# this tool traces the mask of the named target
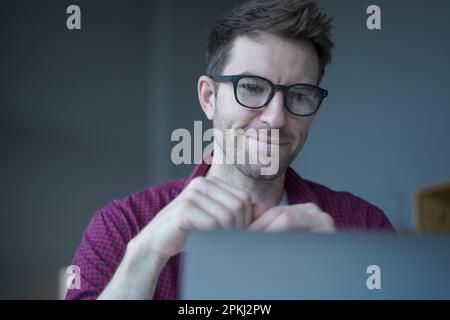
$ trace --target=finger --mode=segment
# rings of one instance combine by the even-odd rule
[[[240,199],[245,203],[245,211],[242,218],[242,227],[245,228],[253,221],[254,217],[253,208],[250,195],[246,191],[236,187],[219,179],[215,177],[211,177],[211,182],[212,182],[223,188],[232,194]]]
[[[236,217],[234,213],[230,209],[223,205],[219,202],[211,198],[207,195],[197,191],[195,197],[192,197],[192,201],[201,209],[214,217],[219,222],[221,229],[229,229],[236,226],[239,227],[236,223]]]
[[[327,214],[323,212],[319,211],[311,211],[307,209],[303,211],[292,211],[294,210],[287,211],[275,218],[263,231],[270,232],[276,232],[292,230],[305,230],[313,232],[333,232],[335,231],[333,219]]]
[[[251,217],[247,218],[247,216],[251,216],[251,206],[246,199],[237,189],[230,185],[226,183],[215,178],[208,178],[208,188],[202,192],[204,192],[221,203],[232,211],[236,218],[236,226],[239,228],[244,228],[248,222],[246,221],[251,219]]]
[[[190,207],[189,212],[184,218],[181,223],[181,228],[186,231],[197,230],[206,231],[218,228],[220,224],[218,220],[213,216],[209,214],[203,210],[194,203],[192,202]]]
[[[238,212],[241,211],[238,209],[240,205],[244,206],[241,200],[224,188],[213,182],[209,179],[204,178],[200,179],[197,178],[191,182],[192,183],[188,186],[189,190],[184,191],[187,193],[194,191],[199,192],[206,195],[213,200],[218,202],[231,211],[236,217],[235,221],[235,226],[242,229],[243,223],[242,213]]]
[[[284,210],[282,206],[279,206],[271,208],[264,213],[249,226],[248,230],[251,231],[256,231],[263,230],[270,225],[271,222],[282,213],[283,209]]]
[[[291,229],[302,230],[306,230],[310,229],[310,228],[309,224],[305,221],[301,221],[305,219],[295,219],[297,223],[298,224],[294,224],[293,219],[286,213],[281,215],[280,215],[270,222],[270,224],[263,229],[263,231],[268,232],[276,232],[287,231]]]

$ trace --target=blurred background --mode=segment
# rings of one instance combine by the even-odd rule
[[[188,175],[193,165],[172,165],[170,152],[175,143],[170,141],[171,132],[179,127],[193,131],[193,120],[204,120],[203,129],[210,127],[199,106],[196,89],[197,78],[205,72],[205,48],[209,27],[220,14],[234,6],[237,1],[223,0],[167,1],[111,0],[43,1],[8,0],[0,4],[0,139],[1,143],[0,208],[0,299],[56,299],[58,292],[58,271],[69,264],[83,232],[96,210],[112,200],[160,182]],[[446,35],[450,27],[450,1],[436,0],[425,2],[376,0],[381,9],[381,30],[368,30],[366,8],[373,2],[361,0],[344,1],[322,0],[320,4],[334,19],[335,54],[321,85],[330,92],[312,127],[308,141],[293,166],[302,176],[338,190],[350,191],[383,209],[398,230],[405,233],[414,229],[414,194],[418,188],[450,180],[450,124],[450,44]],[[71,31],[66,28],[66,7],[76,3],[81,9],[81,30]]]

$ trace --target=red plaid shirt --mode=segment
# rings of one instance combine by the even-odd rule
[[[81,275],[81,289],[69,289],[66,295],[66,299],[96,299],[108,283],[122,260],[128,242],[140,232],[155,216],[160,210],[176,197],[189,183],[195,176],[204,176],[210,167],[208,164],[202,163],[197,166],[189,177],[160,184],[111,202],[101,209],[97,211],[84,233],[80,244],[71,263],[80,267]],[[336,192],[324,186],[302,178],[292,169],[288,168],[285,179],[285,190],[290,204],[313,202],[333,217],[337,229],[356,229],[360,230],[377,229],[393,230],[391,223],[381,210],[362,199],[347,192]],[[154,295],[154,299],[177,299],[179,295],[180,276],[182,257],[182,253],[171,258],[162,270],[160,274]]]

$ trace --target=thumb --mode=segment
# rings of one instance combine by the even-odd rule
[[[264,205],[265,204],[259,203],[253,203],[253,218],[254,220],[258,219],[261,215],[269,209],[269,208]]]

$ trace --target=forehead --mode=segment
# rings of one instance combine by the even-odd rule
[[[289,84],[299,82],[315,84],[317,83],[319,65],[316,51],[312,43],[308,40],[294,40],[267,33],[261,33],[257,37],[239,36],[233,42],[228,61],[223,73],[228,75],[235,74],[248,73],[262,76],[267,78],[276,83]]]

